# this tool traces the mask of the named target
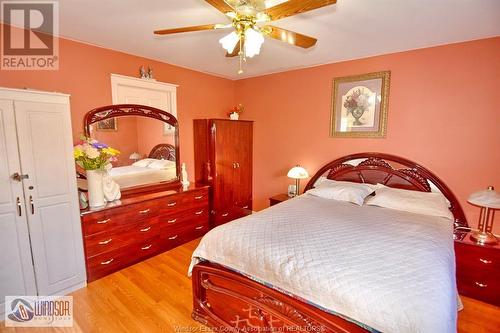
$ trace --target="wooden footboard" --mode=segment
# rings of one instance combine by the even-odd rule
[[[367,332],[366,330],[348,321],[265,286],[239,274],[226,269],[222,266],[210,263],[201,263],[194,267],[192,276],[194,305],[192,318],[217,331],[248,332],[296,332],[300,331],[315,332]]]

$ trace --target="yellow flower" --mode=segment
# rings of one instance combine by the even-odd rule
[[[83,152],[81,148],[75,148],[74,151],[74,158],[77,159],[83,156]]]
[[[105,148],[103,148],[102,151],[103,152],[108,155],[112,156],[116,156],[116,155],[120,154],[120,151],[117,150],[113,148],[109,147]]]

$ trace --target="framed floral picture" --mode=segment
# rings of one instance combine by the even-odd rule
[[[98,131],[116,131],[118,130],[117,125],[117,119],[115,118],[110,118],[97,122],[97,126],[96,127]]]
[[[390,83],[390,71],[383,71],[374,73],[345,77],[335,78],[333,84],[333,89],[330,134],[331,137],[361,137],[382,138],[386,136],[388,103]]]

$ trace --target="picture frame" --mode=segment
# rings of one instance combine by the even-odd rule
[[[381,71],[372,73],[334,78],[333,83],[332,103],[330,127],[330,137],[343,137],[360,138],[364,137],[373,138],[386,138],[387,124],[388,104],[390,88],[390,71]]]
[[[117,120],[117,118],[110,118],[103,120],[96,123],[96,130],[99,131],[118,131]]]

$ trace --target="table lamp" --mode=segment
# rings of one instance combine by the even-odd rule
[[[133,152],[129,157],[129,159],[134,160],[134,162],[138,162],[136,161],[138,160],[142,157],[141,156],[139,153],[135,152]]]
[[[474,205],[481,207],[478,226],[479,230],[473,231],[470,237],[479,244],[496,244],[498,241],[496,237],[492,234],[492,230],[494,217],[494,210],[500,209],[500,193],[494,190],[493,186],[489,186],[486,190],[480,190],[470,195],[468,202]]]
[[[289,170],[289,171],[287,175],[288,177],[296,180],[296,195],[299,195],[300,193],[299,187],[300,179],[305,179],[309,177],[309,175],[307,171],[302,167],[298,165]]]

